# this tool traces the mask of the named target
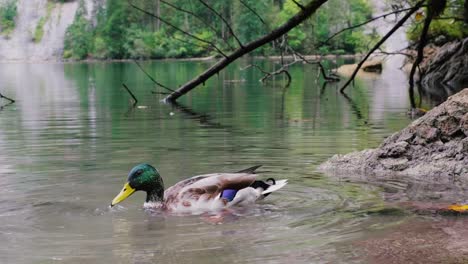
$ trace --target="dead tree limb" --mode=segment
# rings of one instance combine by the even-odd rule
[[[342,87],[340,90],[341,93],[344,93],[344,91],[349,84],[353,81],[360,69],[364,63],[370,56],[370,55],[378,49],[389,37],[393,35],[393,33],[401,27],[415,12],[421,8],[425,1],[423,0],[424,1],[419,1],[415,6],[411,8],[409,12],[407,12],[405,16],[401,19],[398,22],[385,36],[380,39],[378,43],[374,45],[374,46],[358,64],[356,68],[349,79],[347,81]]]
[[[463,14],[464,18],[464,22],[468,24],[468,0],[465,0],[464,3],[464,10]]]
[[[12,98],[7,97],[0,93],[0,98],[3,98],[9,101],[11,103],[9,104],[15,103],[15,100],[11,99]]]
[[[310,61],[306,59],[303,55],[298,53],[294,51],[294,54],[298,56],[303,61],[309,64],[315,64],[319,66],[320,72],[326,82],[336,82],[340,81],[340,78],[336,76],[331,75],[327,75],[325,68],[321,62],[319,61]]]
[[[259,80],[263,83],[268,79],[273,77],[277,75],[285,74],[288,80],[286,86],[287,87],[290,85],[292,78],[290,74],[287,69],[290,66],[298,62],[297,60],[285,65],[282,65],[279,69],[272,72],[269,72],[265,70],[259,66],[255,64],[251,64],[241,69],[241,70],[245,70],[249,68],[256,68],[264,74],[264,76]]]
[[[205,43],[211,46],[220,54],[224,57],[227,57],[225,53],[212,42],[198,37],[180,28],[166,20],[157,15],[147,11],[135,5],[129,0],[128,1],[129,5],[135,9],[140,11],[152,17],[156,18],[163,23],[171,27],[176,30],[181,32],[186,35],[201,42]]]
[[[253,41],[248,43],[243,47],[237,49],[230,54],[221,59],[216,63],[202,73],[180,87],[164,99],[166,101],[175,101],[180,97],[206,81],[211,77],[222,70],[231,63],[246,54],[282,36],[311,16],[319,7],[328,0],[313,0],[303,7],[305,8],[301,10],[287,21],[269,33]]]
[[[430,4],[427,9],[427,14],[425,18],[423,27],[421,32],[417,49],[417,56],[415,61],[412,66],[410,73],[409,80],[409,93],[411,105],[412,108],[416,108],[416,103],[414,97],[414,79],[416,71],[424,58],[424,48],[428,42],[427,36],[431,23],[434,17],[441,13],[445,7],[446,1],[430,1]]]
[[[135,107],[137,105],[138,101],[134,94],[131,91],[127,86],[125,83],[122,83],[123,86],[133,99],[134,100],[133,107]]]
[[[134,60],[135,63],[140,69],[152,82],[161,87],[171,92],[174,92],[174,90],[173,90],[168,87],[157,81],[149,74],[145,71],[143,67],[139,64],[137,60]]]

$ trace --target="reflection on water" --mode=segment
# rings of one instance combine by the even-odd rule
[[[299,65],[291,67],[292,85],[285,90],[281,77],[263,86],[258,80],[263,75],[254,69],[239,71],[249,61],[241,61],[181,100],[179,105],[166,105],[159,103],[161,96],[150,93],[157,88],[133,63],[58,64],[2,64],[0,69],[1,91],[18,102],[0,111],[0,238],[0,263],[48,263],[52,261],[71,263],[151,263],[218,263],[222,262],[261,263],[304,263],[317,262],[350,263],[355,261],[355,251],[341,252],[342,245],[377,229],[406,219],[405,214],[383,216],[378,213],[384,206],[377,188],[335,181],[315,171],[317,165],[332,155],[377,146],[382,139],[411,121],[404,115],[409,104],[398,96],[386,96],[378,94],[389,89],[387,81],[359,81],[346,98],[341,96],[334,85],[323,87],[315,78],[317,69],[310,65]],[[139,162],[148,162],[159,168],[168,186],[191,175],[220,171],[234,171],[258,164],[263,164],[261,177],[289,178],[290,185],[253,208],[236,212],[221,224],[212,224],[203,216],[180,217],[146,212],[142,209],[144,194],[137,193],[115,209],[109,210],[107,206],[121,186],[129,169]],[[175,87],[206,67],[205,63],[185,62],[142,62],[146,70],[160,81]],[[122,88],[122,82],[127,84],[146,108],[129,109],[131,98]],[[392,94],[407,91],[393,87]]]

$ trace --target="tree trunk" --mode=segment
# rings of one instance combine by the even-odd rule
[[[465,0],[464,5],[464,19],[465,23],[468,23],[468,0]]]
[[[313,14],[314,14],[317,9],[324,4],[328,0],[313,0],[302,8],[299,12],[283,24],[269,33],[239,48],[227,56],[221,59],[215,64],[202,73],[183,85],[175,91],[168,95],[163,101],[169,102],[176,101],[181,96],[187,93],[199,85],[202,84],[234,61],[246,54],[282,36],[297,26]]]

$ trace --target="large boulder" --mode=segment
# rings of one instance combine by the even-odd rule
[[[431,97],[445,98],[449,95],[461,90],[465,87],[468,87],[468,37],[463,40],[448,43],[441,47],[433,50],[437,50],[431,54],[425,54],[429,57],[421,66],[422,71],[421,80],[421,84],[424,89],[422,90],[425,92]]]
[[[402,130],[388,137],[378,148],[342,155],[336,155],[321,165],[319,169],[329,174],[357,181],[366,181],[380,183],[395,181],[405,182],[408,188],[420,188],[412,195],[421,198],[443,198],[451,200],[468,200],[468,87],[452,96],[445,102],[418,119]]]

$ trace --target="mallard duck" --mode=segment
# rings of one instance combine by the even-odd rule
[[[219,210],[227,207],[236,206],[248,205],[267,196],[271,193],[283,187],[287,184],[287,180],[280,180],[276,181],[272,178],[267,179],[266,181],[256,180],[255,170],[261,166],[256,166],[233,173],[217,173],[194,176],[185,180],[179,182],[164,191],[164,187],[163,180],[157,169],[148,164],[139,164],[130,171],[127,180],[122,190],[111,202],[111,207],[121,202],[137,191],[143,191],[147,193],[144,207],[159,208],[173,212],[194,212]]]

